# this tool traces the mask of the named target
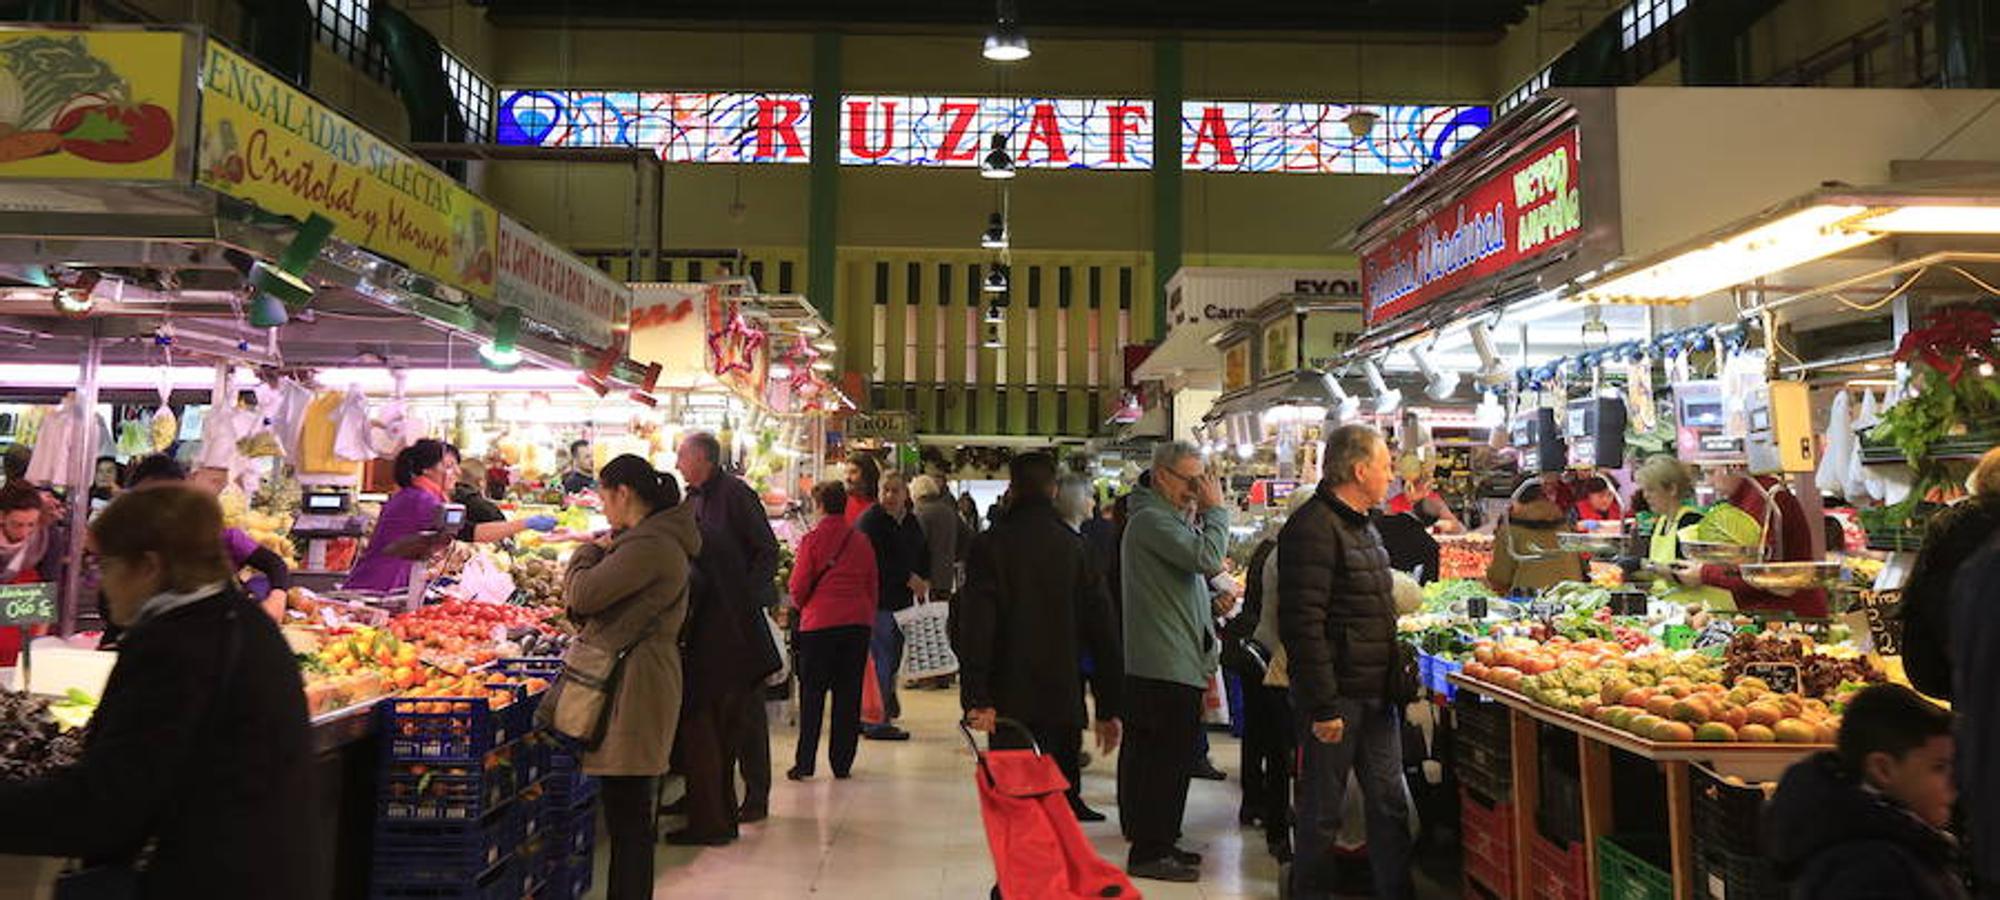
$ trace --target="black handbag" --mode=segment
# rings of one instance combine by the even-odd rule
[[[1389,673],[1389,681],[1386,687],[1386,697],[1392,704],[1404,705],[1416,702],[1423,697],[1418,650],[1412,643],[1399,637],[1392,641],[1394,656]]]

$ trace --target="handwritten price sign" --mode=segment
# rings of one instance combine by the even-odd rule
[[[0,585],[0,626],[16,626],[52,623],[56,617],[56,585],[49,583],[18,585]]]

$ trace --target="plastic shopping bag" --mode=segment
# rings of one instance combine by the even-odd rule
[[[904,635],[903,677],[911,680],[938,677],[955,674],[961,667],[951,645],[947,629],[949,610],[948,604],[938,602],[921,602],[892,614]]]

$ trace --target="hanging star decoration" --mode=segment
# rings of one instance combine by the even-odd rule
[[[714,373],[719,377],[736,373],[754,375],[756,367],[756,352],[766,341],[765,333],[750,326],[742,316],[740,310],[732,305],[723,328],[710,334],[707,341],[714,364]]]

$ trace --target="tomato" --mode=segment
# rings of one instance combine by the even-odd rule
[[[133,104],[103,103],[73,107],[61,114],[54,123],[53,130],[63,135],[63,149],[70,154],[101,163],[124,164],[149,160],[168,150],[174,140],[174,121],[163,107],[151,103]]]

